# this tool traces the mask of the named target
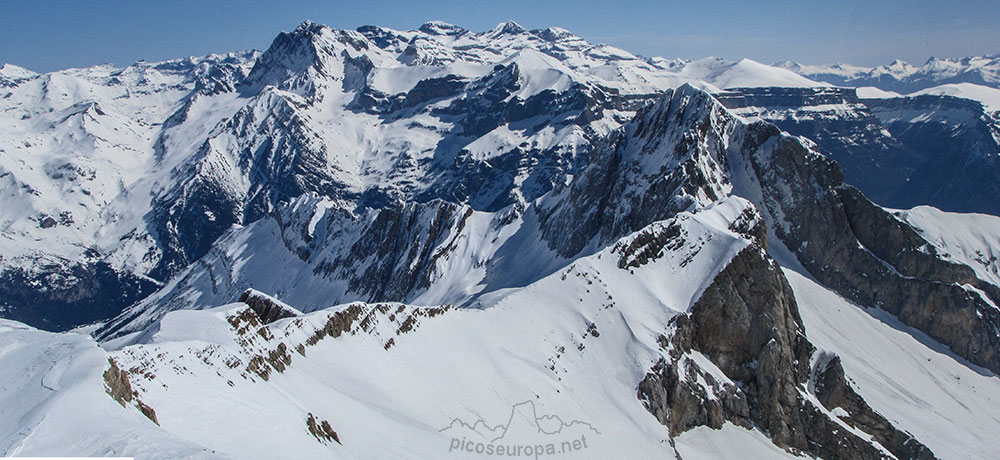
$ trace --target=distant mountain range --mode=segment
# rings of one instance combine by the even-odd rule
[[[787,69],[813,80],[830,83],[838,86],[861,87],[871,86],[884,90],[907,94],[942,85],[968,83],[1000,89],[1000,56],[981,56],[955,59],[941,59],[932,57],[922,65],[918,66],[897,60],[889,64],[872,68],[843,64],[812,66],[790,61],[775,63],[775,67]]]

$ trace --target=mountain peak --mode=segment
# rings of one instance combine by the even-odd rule
[[[802,67],[801,63],[796,61],[788,60],[774,62],[773,66],[792,70],[801,69]]]
[[[433,21],[429,21],[423,24],[418,30],[430,35],[449,36],[456,36],[465,33],[467,30],[461,27],[442,21],[435,20]]]
[[[328,26],[309,20],[305,20],[295,29],[293,33],[300,34],[317,34],[322,33],[323,30],[329,28]]]
[[[517,23],[513,21],[506,21],[499,24],[489,31],[489,35],[495,36],[506,35],[508,34],[513,35],[520,34],[526,32],[526,29]]]
[[[293,32],[282,32],[275,38],[267,50],[263,52],[246,79],[252,85],[268,84],[277,85],[293,76],[302,74],[309,69],[322,64],[320,49],[324,47],[324,37],[332,28],[310,21],[304,21]]]
[[[38,75],[37,73],[22,67],[7,63],[0,65],[0,77],[14,79],[30,78]]]
[[[553,42],[574,38],[576,38],[576,36],[568,30],[560,27],[547,27],[549,28],[533,30],[532,33],[546,41]]]

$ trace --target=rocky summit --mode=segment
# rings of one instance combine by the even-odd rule
[[[560,27],[531,30],[509,21],[481,33],[435,20],[407,31],[369,25],[345,31],[310,22],[276,36],[269,49],[38,74],[9,64],[0,68],[0,364],[11,372],[0,378],[0,455],[111,455],[157,458],[477,458],[491,455],[580,458],[737,458],[916,459],[991,458],[1000,450],[1000,227],[1000,113],[989,93],[956,84],[995,86],[993,64],[982,58],[897,67],[897,85],[872,93],[876,69],[834,81],[815,68],[709,58],[694,61],[648,58],[585,40]]]

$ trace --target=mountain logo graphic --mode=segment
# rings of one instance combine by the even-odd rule
[[[459,452],[469,454],[517,456],[538,458],[545,455],[568,453],[588,448],[588,443],[602,433],[590,423],[579,420],[567,420],[557,415],[540,415],[534,401],[528,400],[513,405],[505,423],[492,425],[480,418],[471,423],[458,418],[453,419],[450,424],[438,431],[450,437],[449,452]]]

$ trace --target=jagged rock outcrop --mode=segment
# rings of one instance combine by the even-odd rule
[[[289,306],[268,295],[252,289],[248,289],[239,297],[238,302],[244,303],[250,307],[251,309],[264,324],[268,324],[277,320],[285,318],[299,316],[301,313]]]
[[[342,443],[337,432],[333,430],[330,424],[327,420],[319,420],[311,413],[309,413],[306,424],[308,430],[319,442],[324,443],[334,441],[339,444],[343,444]]]
[[[151,421],[155,424],[159,425],[155,410],[140,400],[138,392],[132,389],[128,372],[121,369],[113,358],[108,358],[109,367],[103,374],[106,393],[125,408],[130,404],[132,405]]]
[[[671,319],[672,335],[659,339],[665,356],[638,385],[638,396],[659,421],[669,427],[672,437],[700,424],[720,428],[725,420],[748,428],[757,427],[767,432],[776,444],[796,453],[804,453],[825,458],[890,458],[865,438],[869,436],[899,459],[934,459],[932,452],[908,434],[895,428],[883,417],[871,409],[846,383],[838,358],[818,352],[807,339],[791,289],[778,266],[767,257],[763,247],[755,244],[744,249],[710,285],[688,313]],[[718,370],[707,369],[693,358],[693,353],[707,357]],[[846,416],[832,412],[837,408],[846,412]]]
[[[699,203],[709,203],[727,194],[730,183],[724,169],[727,145],[723,139],[737,126],[736,119],[706,93],[689,86],[684,86],[675,91],[669,92],[654,104],[643,109],[623,131],[616,132],[602,147],[602,153],[569,184],[559,187],[537,207],[543,237],[554,250],[567,257],[575,255],[591,247],[607,243],[658,220],[666,219]]]
[[[330,273],[337,272],[341,276],[348,274],[349,285],[353,291],[368,296],[370,300],[401,301],[409,292],[428,287],[435,272],[437,259],[448,256],[448,248],[443,245],[449,237],[454,238],[461,233],[472,212],[469,208],[442,201],[435,201],[425,204],[407,204],[394,209],[381,209],[369,225],[365,227],[359,237],[352,245],[349,252],[335,259],[326,259],[317,265],[316,271]]]
[[[956,283],[966,283],[982,287],[990,297],[997,295],[995,288],[974,277],[971,268],[942,260],[911,227],[872,203],[855,189],[843,183],[843,176],[835,163],[824,157],[810,152],[800,143],[785,139],[772,150],[747,149],[758,153],[750,156],[744,164],[735,166],[748,173],[753,186],[736,192],[759,197],[755,203],[766,215],[775,235],[818,280],[848,298],[866,306],[882,308],[898,316],[900,320],[927,333],[973,363],[1000,371],[997,352],[1000,341],[996,331],[1000,322],[1000,315],[988,300]],[[772,142],[779,131],[774,125],[754,124],[751,128],[751,144],[764,145]]]

